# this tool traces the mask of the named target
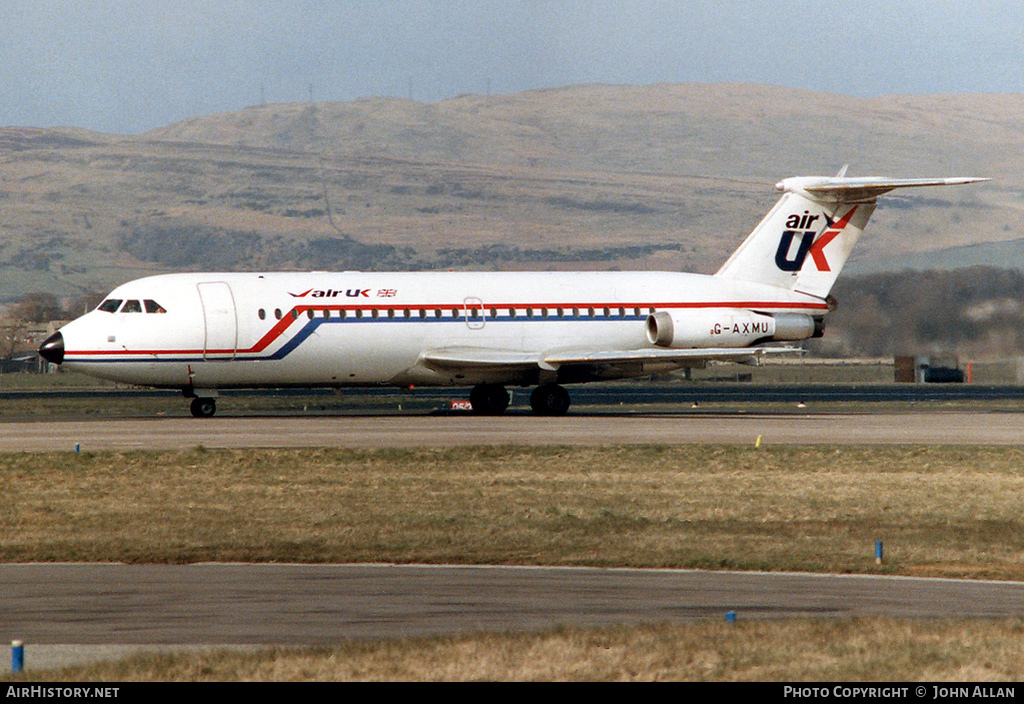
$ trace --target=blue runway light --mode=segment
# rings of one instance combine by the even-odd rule
[[[22,641],[18,640],[14,640],[12,643],[12,672],[18,673],[22,671],[24,667],[24,647]]]

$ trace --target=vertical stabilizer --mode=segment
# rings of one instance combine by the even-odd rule
[[[786,179],[775,185],[784,195],[716,274],[720,277],[773,285],[822,298],[826,297],[875,209],[877,196],[897,188],[971,183],[988,179],[963,178],[945,179],[893,179],[878,177],[846,178],[844,168],[837,177],[802,177]]]

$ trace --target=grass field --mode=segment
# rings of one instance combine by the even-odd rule
[[[928,621],[874,620],[804,620],[696,623],[680,626],[659,625],[601,629],[564,628],[540,633],[469,635],[427,639],[349,643],[328,649],[268,649],[244,652],[225,649],[211,652],[137,655],[119,662],[95,664],[47,674],[46,682],[189,681],[754,681],[791,683],[852,682],[959,682],[1016,683],[1024,677],[1024,622],[1014,621]],[[0,680],[27,681],[26,674]]]
[[[123,561],[128,562],[259,561],[577,565],[795,570],[1024,579],[1024,505],[1024,449],[1008,447],[796,447],[632,446],[628,447],[515,447],[361,451],[342,449],[266,450],[7,454],[0,457],[0,558],[4,561]],[[881,567],[874,562],[874,541],[884,540],[887,558]]]

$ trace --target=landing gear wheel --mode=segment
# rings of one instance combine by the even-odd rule
[[[482,415],[500,415],[506,410],[510,402],[509,392],[501,384],[479,384],[470,391],[470,402],[474,413]]]
[[[566,414],[571,402],[568,392],[562,387],[556,384],[550,383],[538,386],[531,395],[531,407],[536,414],[544,416],[556,416]]]
[[[192,415],[197,418],[205,418],[212,417],[216,411],[216,404],[215,399],[211,398],[196,397],[191,400],[190,409]]]

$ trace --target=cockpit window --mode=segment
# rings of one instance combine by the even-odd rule
[[[145,300],[144,303],[146,313],[166,313],[167,311],[159,304],[153,300]]]
[[[98,310],[111,313],[115,313],[122,303],[122,299],[107,299],[98,306]]]
[[[142,313],[142,306],[138,300],[127,300],[120,312],[123,313]]]

